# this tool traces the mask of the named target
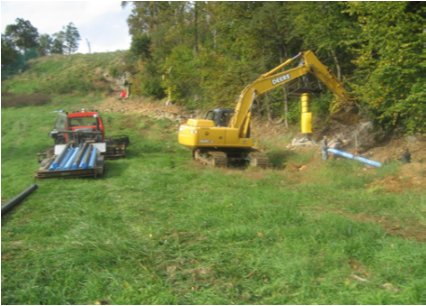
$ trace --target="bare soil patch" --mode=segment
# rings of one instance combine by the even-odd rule
[[[426,172],[426,165],[418,162],[402,165],[399,169],[397,175],[388,175],[383,179],[375,181],[370,184],[366,185],[366,188],[371,189],[375,189],[382,192],[389,193],[401,193],[407,190],[420,191],[426,190],[425,174]]]
[[[389,235],[395,236],[399,236],[403,237],[407,239],[414,239],[420,242],[426,242],[426,225],[410,220],[399,220],[397,217],[393,220],[383,216],[382,217],[376,216],[367,215],[363,213],[353,215],[347,214],[342,213],[344,212],[338,211],[344,216],[357,221],[364,222],[373,222],[379,225],[384,228]]]

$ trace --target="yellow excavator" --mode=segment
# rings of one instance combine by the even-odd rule
[[[194,159],[203,163],[217,167],[226,167],[231,159],[249,161],[251,166],[266,167],[268,163],[267,156],[256,149],[250,134],[250,124],[253,104],[257,96],[265,92],[310,73],[314,75],[327,87],[333,92],[340,101],[342,108],[336,113],[329,117],[345,124],[355,124],[358,120],[358,110],[355,100],[350,98],[343,85],[327,66],[321,63],[312,51],[305,51],[286,61],[272,70],[262,75],[243,90],[240,95],[235,109],[225,108],[217,108],[208,112],[205,119],[189,119],[186,124],[180,126],[178,138],[180,144],[192,150]],[[310,93],[306,92],[301,94],[302,111],[301,124],[302,133],[312,134],[312,112],[309,111]],[[279,73],[284,66],[288,65],[297,58],[301,58],[300,64],[296,67]]]

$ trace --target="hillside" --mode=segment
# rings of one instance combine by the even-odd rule
[[[15,95],[23,93],[62,94],[70,94],[78,99],[83,103],[88,100],[83,97],[88,94],[102,96],[102,103],[97,107],[103,112],[117,112],[125,114],[148,114],[158,119],[165,118],[183,123],[189,118],[203,117],[208,109],[188,110],[185,106],[175,105],[166,106],[164,101],[134,96],[125,100],[117,98],[123,88],[124,77],[111,75],[122,65],[124,51],[94,54],[54,55],[28,61],[28,70],[2,83],[2,93],[6,92]],[[346,126],[329,120],[326,116],[314,113],[313,123],[314,131],[312,138],[315,142],[319,142],[325,134],[330,139],[337,137],[345,142],[344,150],[351,153],[356,149],[367,158],[384,163],[395,160],[402,148],[409,147],[416,170],[406,177],[412,177],[417,184],[401,184],[405,186],[424,184],[426,149],[426,136],[421,133],[409,136],[404,136],[404,131],[398,130],[391,132],[386,132],[371,123],[361,114],[360,123],[355,126]],[[253,125],[256,130],[259,143],[266,150],[271,143],[274,148],[297,150],[302,147],[306,150],[318,151],[316,145],[294,143],[299,135],[299,123],[293,124],[289,129],[285,128],[281,118],[276,118],[272,121],[266,120],[264,116],[254,113]],[[389,179],[393,184],[395,179]]]
[[[139,97],[119,100],[117,91],[120,81],[111,76],[110,69],[119,63],[120,54],[102,54],[98,64],[89,63],[93,55],[78,55],[67,57],[50,57],[32,62],[27,71],[3,83],[2,102],[14,98],[23,104],[2,108],[1,144],[2,164],[2,205],[34,182],[34,171],[38,168],[37,153],[54,144],[47,134],[51,131],[57,110],[99,109],[108,135],[130,135],[130,142],[125,159],[105,161],[105,174],[98,178],[54,179],[37,181],[38,189],[2,219],[2,304],[90,304],[98,305],[183,304],[424,304],[425,247],[426,235],[424,196],[424,164],[425,140],[422,134],[407,137],[402,134],[381,134],[376,130],[366,129],[358,140],[364,142],[363,153],[373,160],[386,161],[386,167],[370,168],[356,161],[344,159],[322,161],[316,144],[292,142],[300,136],[298,123],[286,129],[279,117],[269,121],[257,114],[253,120],[260,147],[268,155],[271,167],[267,169],[249,167],[211,168],[193,162],[190,151],[177,143],[178,125],[191,117],[202,116],[206,110],[190,110],[178,104],[165,106],[165,101]],[[353,130],[316,116],[314,141],[324,134],[352,141],[347,150],[353,150]],[[66,80],[77,79],[77,72],[83,82],[77,83],[66,95],[43,90],[52,79],[61,88],[70,87]],[[413,155],[413,163],[404,165],[394,159],[401,147],[408,145]],[[34,105],[17,97],[33,100],[35,93],[47,95],[51,98]],[[95,82],[105,82],[97,88]]]
[[[99,109],[104,112],[118,112],[126,114],[149,114],[159,119],[166,118],[183,123],[189,118],[204,116],[209,106],[205,109],[195,110],[188,110],[186,106],[174,105],[166,106],[164,101],[134,96],[125,100],[117,98],[124,87],[124,76],[113,75],[123,63],[124,51],[115,52],[92,54],[56,55],[30,60],[26,71],[2,83],[2,94],[17,95],[24,93],[38,93],[50,95],[69,94],[77,98],[87,95],[100,95],[102,99]],[[417,170],[415,176],[424,176],[424,161],[426,157],[426,137],[421,133],[409,136],[404,136],[404,131],[399,129],[392,132],[386,132],[369,122],[372,118],[367,119],[361,112],[361,121],[355,126],[346,126],[332,121],[322,114],[314,114],[313,122],[314,130],[312,138],[314,142],[319,142],[325,134],[329,139],[338,138],[345,142],[344,150],[352,152],[356,149],[367,158],[385,163],[396,159],[401,149],[405,147],[409,148]],[[261,142],[271,144],[278,148],[296,150],[301,146],[306,148],[310,144],[298,144],[293,141],[298,139],[299,122],[294,123],[289,129],[285,128],[281,118],[275,118],[271,121],[266,120],[264,116],[255,113],[253,123],[260,145],[268,148]],[[310,148],[315,151],[315,144]],[[87,99],[81,98],[83,104]]]
[[[111,79],[110,72],[120,65],[125,54],[124,50],[123,51],[112,52],[89,54],[58,55],[52,55],[36,59],[29,60],[27,70],[3,82],[2,83],[2,93],[8,91],[17,94],[23,93],[28,94],[40,92],[46,94],[67,94],[80,95],[90,93],[97,93],[106,96],[112,92],[120,90],[115,81],[107,84]]]

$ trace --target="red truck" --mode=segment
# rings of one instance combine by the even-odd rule
[[[126,148],[129,143],[129,136],[125,135],[113,136],[105,137],[105,130],[102,118],[97,110],[86,110],[83,108],[82,110],[69,113],[65,112],[59,112],[54,124],[54,129],[48,135],[55,140],[55,144],[65,144],[71,141],[78,143],[90,141],[94,141],[97,143],[106,143],[106,151],[101,155],[104,155],[106,159],[111,159],[124,157]]]
[[[129,143],[129,136],[125,135],[113,136],[105,137],[105,129],[102,118],[97,110],[87,110],[83,108],[82,110],[69,113],[60,111],[54,123],[54,128],[48,135],[54,140],[55,145],[42,152],[38,152],[38,160],[40,167],[36,172],[36,179],[64,177],[75,177],[92,176],[96,177],[103,173],[104,163],[104,159],[117,159],[125,156],[126,152],[126,148]],[[75,169],[64,167],[51,167],[60,159],[64,160],[73,158],[79,161],[88,150],[90,145],[90,151],[95,151],[98,153],[93,153],[93,158],[95,165],[91,168],[79,168]],[[82,152],[79,154],[71,155],[71,151],[78,151],[77,148]],[[67,157],[65,150],[69,153]]]

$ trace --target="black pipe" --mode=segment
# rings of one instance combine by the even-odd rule
[[[12,199],[5,204],[1,207],[1,214],[2,216],[8,212],[8,211],[25,198],[33,191],[39,187],[35,184],[32,184],[32,185],[17,196]]]

